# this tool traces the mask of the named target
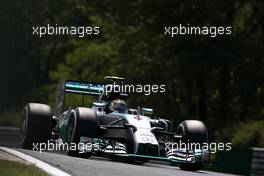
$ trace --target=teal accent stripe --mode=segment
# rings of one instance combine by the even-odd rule
[[[129,157],[133,157],[146,158],[153,159],[162,160],[169,161],[171,160],[166,157],[151,156],[143,155],[132,154],[128,154]]]
[[[83,83],[75,81],[67,81],[66,80],[65,85],[66,92],[77,93],[84,94],[97,95],[101,95],[104,91],[104,86],[103,84],[87,83]]]

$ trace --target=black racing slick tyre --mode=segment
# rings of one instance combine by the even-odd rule
[[[182,141],[188,143],[200,143],[198,144],[208,143],[208,132],[206,127],[203,122],[196,120],[186,120],[182,122],[179,125],[177,130],[178,134],[182,136]],[[204,166],[203,162],[202,161],[198,161],[194,163],[184,163],[180,165],[180,167],[182,170],[186,170],[193,171],[202,169]]]
[[[97,136],[98,131],[99,127],[97,120],[97,117],[95,112],[89,108],[86,108],[80,107],[73,110],[72,111],[69,121],[68,136],[68,142],[71,146],[75,145],[77,147],[70,147],[68,154],[69,156],[87,158],[91,156],[91,151],[82,151],[79,149],[80,137],[82,137],[80,136],[93,138]],[[81,146],[85,146],[85,143],[84,145]]]
[[[182,135],[184,142],[202,143],[207,142],[208,142],[208,134],[207,129],[203,122],[196,120],[186,120],[182,122],[181,122],[178,127],[177,131],[179,135]]]
[[[92,138],[98,137],[100,127],[99,129],[99,127],[98,118],[94,110],[93,110],[89,108],[79,107],[74,110],[76,114],[77,123],[76,125],[76,129],[80,135],[80,136],[84,136]]]
[[[44,104],[34,103],[30,103],[25,106],[22,116],[22,121],[20,131],[20,141],[22,148],[29,149],[33,149],[34,144],[35,142],[35,146],[38,143],[45,143],[50,139],[52,130],[52,111],[50,107],[50,106]]]

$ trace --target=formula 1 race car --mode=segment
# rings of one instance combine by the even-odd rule
[[[200,148],[189,148],[187,144],[199,144],[208,143],[208,134],[206,126],[200,121],[196,120],[186,120],[180,123],[176,132],[171,132],[169,128],[171,121],[161,118],[151,118],[152,109],[146,108],[129,109],[124,101],[128,98],[128,94],[116,91],[113,82],[117,82],[124,79],[122,78],[109,76],[105,79],[113,81],[110,85],[86,82],[72,81],[63,81],[59,83],[57,92],[56,107],[54,113],[48,105],[36,103],[30,103],[25,106],[22,117],[21,133],[20,137],[22,147],[26,149],[34,149],[35,143],[44,143],[51,142],[55,144],[62,144],[77,145],[82,147],[68,147],[67,152],[70,156],[87,157],[92,155],[107,156],[113,156],[122,158],[126,158],[132,161],[144,163],[150,160],[163,160],[179,165],[181,169],[188,170],[197,170],[201,169],[208,163],[209,155],[209,150],[205,150]],[[66,95],[76,94],[85,97],[97,97],[97,100],[93,102],[90,108],[83,105],[74,108],[66,106]],[[110,93],[106,91],[106,87],[111,89]],[[183,143],[186,147],[181,147]]]

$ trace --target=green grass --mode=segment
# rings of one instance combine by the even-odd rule
[[[0,114],[0,126],[4,126],[19,127],[20,125],[21,118],[22,112],[14,111],[7,111],[9,112],[4,112]]]
[[[49,175],[36,167],[31,165],[27,165],[19,162],[3,160],[0,160],[0,176],[45,176]]]

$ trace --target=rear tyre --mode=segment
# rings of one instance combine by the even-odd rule
[[[183,142],[190,143],[200,143],[198,144],[208,143],[208,132],[206,127],[203,123],[203,122],[196,120],[188,120],[181,122],[178,127],[178,134],[182,136]],[[194,163],[185,163],[180,165],[180,167],[182,170],[186,170],[193,171],[202,169],[204,166],[202,160]]]
[[[44,104],[34,103],[30,103],[25,106],[22,116],[22,121],[20,131],[20,141],[22,148],[29,149],[33,149],[34,145],[32,144],[42,143],[46,143],[51,136],[52,128],[52,112],[50,106]],[[35,147],[34,150],[36,149],[37,150]]]
[[[79,148],[80,138],[81,136],[88,137],[93,138],[91,137],[96,137],[98,132],[99,126],[97,122],[97,117],[94,111],[88,108],[82,108],[80,107],[73,110],[69,120],[68,135],[68,142],[70,146],[74,145],[77,147],[70,147],[70,151],[69,149],[68,154],[69,156],[87,158],[91,156],[91,151],[81,151]],[[92,145],[90,144],[89,144],[87,145]],[[84,146],[86,145],[85,143]]]

